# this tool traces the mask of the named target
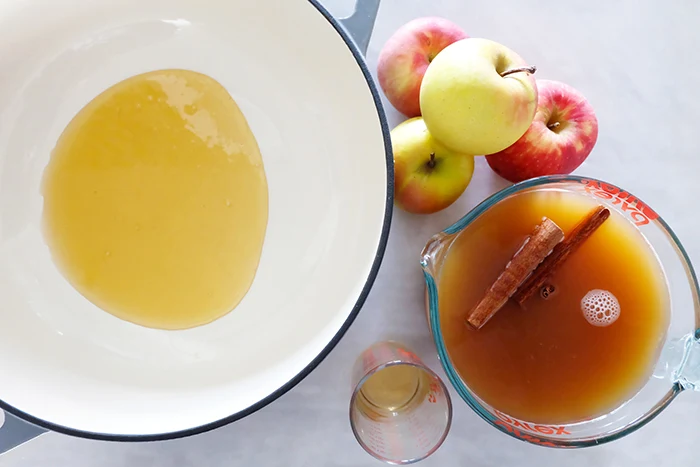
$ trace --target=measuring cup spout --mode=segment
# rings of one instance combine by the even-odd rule
[[[451,235],[444,232],[440,232],[429,239],[421,253],[420,263],[425,273],[435,277],[440,268],[445,255],[456,235]]]

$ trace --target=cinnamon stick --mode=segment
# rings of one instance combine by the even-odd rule
[[[467,323],[477,329],[481,328],[508,300],[525,280],[547,256],[564,238],[564,233],[554,222],[545,217],[528,237],[484,296],[470,312],[466,319]]]
[[[610,211],[602,205],[593,210],[581,221],[577,224],[561,243],[556,246],[551,253],[535,270],[525,282],[521,285],[513,296],[514,300],[522,305],[533,295],[544,286],[546,282],[556,270],[601,225],[610,215]]]

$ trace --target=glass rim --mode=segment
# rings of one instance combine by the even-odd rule
[[[376,459],[391,465],[407,465],[416,463],[429,457],[437,451],[442,445],[446,439],[450,431],[453,417],[453,406],[448,387],[439,375],[422,362],[416,362],[398,359],[394,359],[377,365],[366,372],[353,388],[349,406],[349,418],[352,433],[358,443],[366,452]],[[406,365],[414,367],[426,372],[435,381],[439,384],[446,398],[447,408],[446,406],[447,418],[444,429],[440,437],[437,441],[425,454],[411,459],[399,460],[386,458],[377,453],[366,444],[358,432],[356,426],[354,413],[359,410],[356,406],[357,397],[360,392],[363,385],[370,377],[380,371],[390,367],[400,365]]]
[[[458,375],[445,347],[438,314],[437,286],[432,274],[426,269],[425,261],[421,259],[426,287],[428,292],[429,320],[432,335],[442,367],[455,390],[473,411],[489,424],[500,431],[516,439],[530,443],[527,439],[523,439],[508,430],[502,428],[495,423],[495,415],[485,408]],[[437,234],[454,235],[461,231],[497,203],[512,195],[528,189],[564,182],[586,183],[590,181],[620,188],[618,185],[592,177],[572,175],[550,175],[530,179],[508,186],[487,197],[461,218]],[[536,438],[546,442],[544,446],[562,448],[579,448],[600,445],[616,440],[633,432],[647,424],[663,411],[684,389],[678,382],[671,382],[671,388],[651,409],[624,426],[605,434],[588,436],[576,439],[558,439],[531,434],[529,438]],[[697,309],[700,290],[696,274],[688,254],[675,233],[660,215],[652,221],[657,223],[664,231],[678,253],[685,267]],[[696,312],[694,336],[700,336],[700,325]],[[643,203],[642,198],[632,195]]]

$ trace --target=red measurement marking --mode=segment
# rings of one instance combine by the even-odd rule
[[[557,446],[555,444],[548,441],[545,441],[533,436],[531,436],[516,429],[512,426],[500,420],[496,420],[494,424],[504,427],[506,431],[513,434],[517,437],[542,446],[555,447]]]
[[[402,356],[410,360],[418,360],[418,358],[414,353],[401,348],[400,348],[396,351]]]
[[[563,426],[532,425],[528,423],[510,417],[496,410],[492,411],[500,420],[496,421],[501,421],[518,428],[535,433],[540,433],[542,434],[559,436],[564,435],[570,435],[571,433]]]

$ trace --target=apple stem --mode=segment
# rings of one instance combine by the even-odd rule
[[[427,167],[432,169],[433,168],[435,167],[435,153],[430,153],[430,159],[427,164]]]
[[[547,125],[547,127],[551,130],[552,130],[560,126],[560,122],[554,122]]]
[[[505,72],[500,73],[500,76],[503,77],[507,76],[511,74],[522,72],[526,72],[530,74],[534,74],[537,70],[536,66],[527,66],[529,67],[524,67],[516,68],[504,71]]]

